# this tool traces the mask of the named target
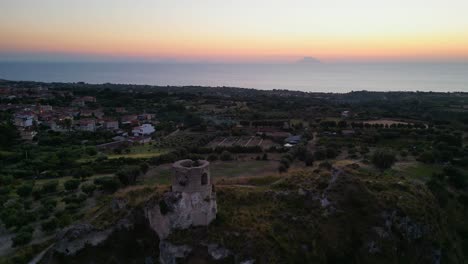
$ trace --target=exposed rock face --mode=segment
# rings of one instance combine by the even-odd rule
[[[89,224],[77,224],[72,226],[68,227],[60,232],[57,236],[57,241],[54,247],[55,251],[65,255],[74,255],[78,251],[82,249],[87,245],[95,246],[102,242],[106,240],[112,232],[112,229],[102,230],[98,230],[93,226]]]
[[[213,259],[215,260],[219,260],[227,258],[230,254],[231,256],[231,251],[217,244],[210,244],[206,247],[208,248],[208,252]]]
[[[152,263],[156,263],[159,256],[159,239],[157,235],[150,226],[143,212],[140,208],[130,212],[126,217],[119,220],[114,224],[105,229],[100,229],[90,224],[77,224],[69,227],[60,232],[57,236],[55,244],[48,248],[35,258],[33,263],[49,264],[64,263]]]
[[[160,261],[161,263],[170,264],[176,264],[178,259],[184,258],[188,256],[188,255],[192,250],[192,248],[188,246],[184,245],[180,246],[174,245],[166,241],[161,241],[159,246],[160,250]]]
[[[219,263],[219,261],[224,261],[221,263],[234,263],[233,255],[231,251],[217,244],[201,244],[194,247],[186,245],[176,245],[167,241],[160,241],[160,263],[169,264],[175,264],[182,259],[186,262],[183,263]],[[252,259],[250,263],[254,263]]]
[[[171,230],[178,229],[185,229],[191,226],[201,226],[209,224],[213,220],[215,219],[217,209],[215,193],[212,193],[208,196],[203,197],[200,193],[191,193],[169,192],[164,194],[163,199],[158,203],[146,208],[145,212],[150,225],[158,234],[161,239],[165,238],[170,234]]]

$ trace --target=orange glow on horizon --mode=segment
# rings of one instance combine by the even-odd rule
[[[83,0],[78,3],[68,4],[58,0],[5,0],[5,8],[0,13],[0,53],[35,53],[66,54],[148,59],[168,58],[182,60],[230,61],[293,61],[305,56],[311,56],[324,61],[371,60],[468,60],[468,20],[463,11],[468,5],[466,0],[396,0],[383,3],[378,1],[364,0],[345,2],[332,0],[326,3],[301,0],[292,0],[288,5],[281,1],[239,0],[235,3],[221,3],[211,0],[196,4],[180,0],[174,0],[170,4],[159,1],[141,0],[137,3],[123,0],[105,0],[99,1]]]

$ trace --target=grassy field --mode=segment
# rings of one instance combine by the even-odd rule
[[[423,180],[425,181],[429,180],[432,174],[441,172],[441,167],[436,165],[419,163],[416,163],[412,166],[410,166],[402,170],[403,175],[408,178],[415,179]]]
[[[212,162],[210,166],[212,178],[214,179],[225,178],[257,176],[263,176],[278,175],[278,161],[264,161],[250,160],[248,161],[220,161]],[[148,173],[139,180],[140,184],[170,184],[170,181],[172,173],[170,164],[160,165],[149,170]]]
[[[165,164],[150,169],[146,174],[146,175],[142,176],[138,181],[139,184],[151,185],[156,184],[170,184],[172,172],[171,171],[171,164]]]
[[[250,161],[245,161],[241,162],[235,161],[226,161],[228,162],[219,161],[211,163],[211,171],[212,177],[216,178],[221,177],[229,177],[252,176],[257,176],[271,174],[277,174],[278,162],[274,161],[259,161],[254,160]]]
[[[110,159],[125,158],[149,158],[161,155],[170,152],[170,149],[166,149],[156,148],[153,145],[145,144],[144,145],[140,145],[132,146],[129,153],[116,154],[112,154],[108,155],[109,160]]]

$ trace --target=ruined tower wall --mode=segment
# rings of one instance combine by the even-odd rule
[[[209,165],[209,162],[205,160],[199,160],[197,165],[193,160],[181,160],[174,163],[172,167],[173,172],[172,183],[172,190],[178,192],[192,193],[197,192],[208,195],[211,194],[212,187],[211,184]]]

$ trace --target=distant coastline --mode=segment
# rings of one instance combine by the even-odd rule
[[[182,63],[96,62],[0,62],[0,79],[51,82],[84,82],[93,84],[106,83],[118,83],[167,86],[210,86],[243,87],[263,90],[282,89],[312,92],[330,92],[343,93],[362,90],[375,91],[403,91],[468,92],[468,63],[321,63],[312,58],[308,58],[296,63],[284,64],[218,64]]]

